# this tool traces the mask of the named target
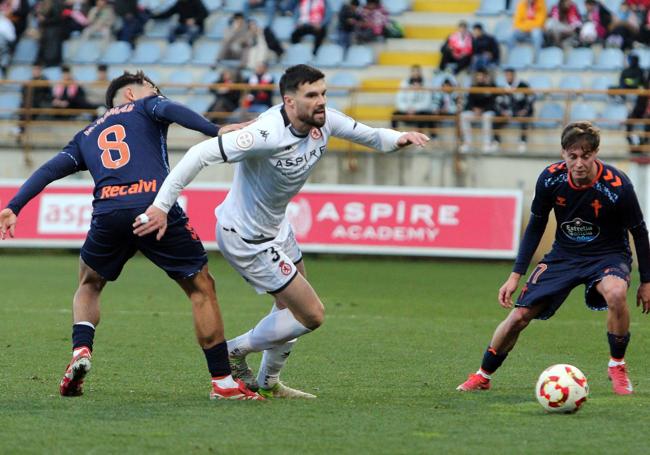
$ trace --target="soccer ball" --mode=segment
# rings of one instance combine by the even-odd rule
[[[542,372],[536,384],[535,393],[537,399],[543,408],[549,412],[558,413],[572,413],[577,411],[585,402],[589,393],[589,389],[586,376],[579,369],[574,366],[566,364],[556,364],[548,368]]]

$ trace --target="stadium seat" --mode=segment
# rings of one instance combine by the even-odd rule
[[[293,17],[281,16],[275,18],[271,27],[278,40],[283,41],[288,41],[295,27],[295,21]]]
[[[454,86],[458,86],[458,82],[455,77],[451,73],[441,72],[442,73],[435,74],[432,78],[430,84],[431,88],[437,88],[441,87],[445,80],[451,81]]]
[[[621,103],[609,103],[604,108],[600,115],[600,120],[597,122],[600,127],[607,129],[620,130],[622,123],[626,121],[628,116],[628,110],[626,105]]]
[[[594,59],[593,50],[590,48],[573,48],[567,53],[565,62],[562,66],[563,69],[568,70],[580,70],[588,68],[593,66]]]
[[[20,92],[4,92],[0,94],[0,118],[5,119],[14,118],[16,114],[15,115],[15,110],[19,108],[22,100],[22,96]]]
[[[506,17],[498,20],[495,24],[495,26],[493,30],[493,34],[496,40],[500,43],[506,43],[510,38],[512,34],[513,26],[513,22],[511,18]]]
[[[328,0],[328,6],[335,12],[339,12],[344,3],[346,3],[345,0]]]
[[[42,70],[42,73],[48,80],[53,81],[60,81],[62,77],[62,71],[60,67],[47,67]]]
[[[164,43],[157,41],[139,41],[130,60],[130,63],[138,65],[143,64],[152,64],[158,62],[163,52]]]
[[[519,70],[525,69],[533,63],[533,48],[529,46],[525,45],[518,45],[509,52],[506,66]]]
[[[372,65],[375,60],[374,52],[371,47],[359,45],[353,45],[348,48],[345,58],[341,66],[349,68],[363,68]]]
[[[191,61],[191,65],[211,66],[217,64],[217,56],[220,50],[220,43],[208,40],[200,40],[202,41],[195,42],[193,48],[193,55]]]
[[[317,53],[313,64],[317,67],[327,68],[336,67],[343,61],[344,51],[340,45],[331,43],[322,44]]]
[[[407,0],[391,0],[382,3],[390,15],[398,15],[404,12],[410,8],[410,2]]]
[[[200,95],[195,95],[190,97],[186,100],[186,104],[188,107],[196,112],[203,114],[208,110],[214,100],[212,96]]]
[[[80,42],[79,43],[70,59],[68,61],[75,64],[92,64],[96,63],[103,50],[103,43],[99,40],[88,40]]]
[[[594,121],[597,117],[594,107],[590,104],[582,102],[577,102],[571,105],[569,116],[569,121]]]
[[[185,94],[189,93],[191,90],[190,88],[181,86],[168,86],[168,84],[190,84],[194,82],[192,72],[185,70],[177,70],[170,74],[165,83],[161,84],[163,92],[170,95]]]
[[[558,47],[548,47],[540,50],[537,60],[532,66],[533,69],[551,70],[559,68],[562,65],[564,57],[564,53],[562,49]]]
[[[14,65],[9,68],[7,76],[7,80],[22,81],[26,81],[31,79],[32,74],[30,66],[22,65]],[[22,84],[18,83],[14,84],[4,84],[0,85],[0,91],[5,92],[13,91],[11,92],[20,91],[22,88]]]
[[[171,19],[159,19],[157,20],[150,20],[146,22],[144,35],[148,38],[155,39],[165,39],[169,36],[172,25],[176,22]]]
[[[349,96],[349,88],[358,87],[360,83],[358,78],[353,72],[341,71],[336,73],[328,79],[328,95],[333,96]]]
[[[580,76],[574,75],[566,75],[559,81],[558,88],[561,89],[566,90],[574,92],[583,88],[582,80]],[[552,97],[557,98],[564,99],[571,96],[571,92],[567,94],[556,94]]]
[[[97,76],[97,71],[95,66],[91,65],[86,65],[73,68],[73,74],[76,81],[83,82],[92,82],[96,80]]]
[[[533,75],[529,77],[527,81],[532,89],[539,90],[547,90],[552,88],[552,83],[550,77],[546,74],[542,73],[538,73]],[[547,96],[544,94],[539,94],[538,92],[537,96]]]
[[[601,50],[598,59],[594,68],[604,70],[619,70],[623,69],[625,57],[623,52],[617,48],[605,48]]]
[[[222,10],[229,13],[242,12],[243,10],[244,4],[246,0],[224,0]]]
[[[301,43],[297,43],[292,45],[286,49],[282,59],[282,65],[287,66],[292,66],[292,65],[308,63],[313,59],[312,50],[312,46],[309,44]]]
[[[542,105],[537,116],[540,119],[534,123],[536,127],[541,128],[554,128],[559,126],[564,120],[564,111],[562,105],[552,102],[554,103],[546,103]]]
[[[18,43],[14,52],[12,63],[25,64],[31,64],[35,62],[38,52],[39,45],[37,41],[31,38],[23,37]]]
[[[612,12],[616,12],[624,1],[625,0],[603,0],[603,4]]]
[[[203,2],[206,8],[209,12],[215,12],[219,10],[223,5],[223,1],[221,0],[203,0]]]
[[[160,64],[167,65],[180,65],[185,64],[189,61],[192,56],[192,48],[187,42],[183,41],[176,41],[168,46],[165,51],[159,62]]]
[[[478,10],[476,11],[476,15],[481,16],[496,16],[500,14],[506,10],[505,0],[482,0]]]
[[[606,90],[613,86],[617,85],[609,76],[601,75],[593,77],[589,86],[590,89],[597,90]],[[606,101],[609,95],[605,94],[597,94],[584,94],[584,100]]]
[[[205,25],[205,31],[204,36],[208,38],[213,39],[219,40],[223,39],[225,32],[228,27],[228,23],[230,18],[226,15],[220,15],[212,14],[207,18]]]
[[[132,49],[128,42],[122,41],[115,41],[110,43],[99,60],[102,63],[109,65],[118,65],[126,63],[130,58],[132,51]]]

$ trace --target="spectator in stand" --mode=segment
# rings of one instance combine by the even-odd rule
[[[149,14],[141,9],[138,4],[138,0],[114,0],[114,11],[121,21],[121,26],[117,33],[117,39],[120,41],[125,41],[131,44],[132,47],[135,47],[135,39],[143,33],[145,24],[149,17]]]
[[[444,79],[440,90],[434,91],[432,99],[432,112],[434,115],[445,116],[455,116],[458,108],[458,95],[454,92],[451,91],[455,86],[453,79],[449,77]],[[434,120],[430,122],[430,124],[432,130],[430,136],[433,140],[437,140],[437,133],[436,129],[439,122],[438,120]]]
[[[177,23],[171,28],[168,40],[171,43],[181,36],[185,36],[190,45],[203,34],[204,28],[204,22],[208,15],[208,11],[201,0],[177,0],[175,4],[165,11],[150,17],[153,19],[163,19],[178,15]]]
[[[66,33],[63,14],[64,5],[63,0],[43,0],[36,5],[36,16],[40,35],[38,56],[37,61],[45,67],[58,66],[62,63],[62,48]]]
[[[533,118],[535,95],[531,93],[523,93],[517,90],[523,90],[531,88],[528,83],[518,78],[513,68],[508,68],[504,70],[505,82],[504,88],[506,92],[498,95],[496,99],[496,112],[498,116],[507,118],[518,117]],[[527,131],[529,127],[529,122],[525,121],[520,121],[520,139],[518,145],[518,151],[523,154],[527,149]],[[497,130],[503,127],[507,122],[502,121],[495,123],[494,129]],[[500,142],[499,134],[495,134],[495,141]]]
[[[357,24],[357,36],[360,42],[364,43],[377,41],[384,37],[385,30],[389,20],[389,15],[385,8],[381,5],[381,0],[367,0],[365,5],[360,10],[361,21]]]
[[[246,21],[242,13],[236,12],[229,21],[229,26],[225,32],[219,53],[217,56],[217,62],[224,60],[243,60],[245,52],[251,44],[250,36]]]
[[[407,124],[414,124],[418,128],[431,128],[430,119],[417,119],[418,116],[432,116],[431,103],[431,97],[429,92],[422,89],[425,85],[421,65],[412,65],[409,77],[402,81],[400,88],[396,96],[396,106],[397,110],[393,112],[391,123],[393,129],[397,128],[400,122]],[[407,119],[401,117],[405,116],[411,117]]]
[[[473,40],[472,47],[473,51],[472,60],[472,70],[474,71],[480,68],[490,68],[494,66],[498,66],[500,61],[500,53],[499,44],[493,36],[485,33],[482,24],[478,23],[472,27]]]
[[[27,28],[28,22],[28,17],[31,11],[31,6],[28,0],[7,0],[2,4],[2,8],[8,11],[7,17],[12,21],[15,31],[16,39],[13,43],[12,51],[24,32]]]
[[[619,77],[619,88],[626,89],[640,89],[645,86],[646,76],[644,70],[640,67],[639,56],[635,54],[630,54],[627,58],[627,68],[623,69]]]
[[[295,44],[300,42],[305,35],[314,35],[314,42],[313,53],[315,56],[327,34],[327,29],[331,16],[331,10],[326,0],[300,0],[296,8],[296,26],[291,36],[291,43]]]
[[[96,77],[94,82],[90,86],[86,88],[86,98],[89,104],[95,108],[105,107],[105,96],[106,90],[110,82],[107,73],[108,68],[106,64],[98,64],[96,70]]]
[[[54,86],[52,92],[53,96],[52,103],[52,107],[64,109],[91,109],[97,107],[92,105],[87,101],[84,89],[75,81],[71,72],[71,68],[67,65],[62,65],[62,80]],[[64,115],[59,118],[74,118],[67,115]]]
[[[466,153],[471,150],[472,138],[472,121],[481,120],[482,125],[483,147],[483,152],[488,153],[494,152],[498,150],[498,142],[493,140],[493,118],[495,114],[495,105],[496,97],[494,93],[480,93],[469,93],[464,111],[460,115],[462,142],[460,149],[460,153]],[[491,81],[490,74],[485,68],[480,68],[474,74],[474,79],[472,84],[472,88],[494,88],[495,84]]]
[[[445,71],[448,65],[455,64],[454,74],[458,74],[470,65],[473,51],[473,42],[471,33],[469,33],[466,21],[461,21],[458,26],[458,29],[449,36],[441,48],[442,57],[439,67],[440,71]]]
[[[16,32],[14,24],[8,16],[12,12],[7,9],[2,9],[0,12],[0,70],[2,73],[2,77],[5,77],[7,68],[10,62],[15,41],[16,41]]]
[[[518,42],[532,42],[536,54],[538,54],[543,44],[544,39],[543,34],[543,29],[546,18],[546,6],[544,0],[520,0],[514,13],[513,20],[513,32],[508,42],[509,49],[512,49]]]
[[[584,21],[579,33],[580,43],[584,46],[590,46],[596,42],[604,43],[609,33],[609,30],[612,24],[612,14],[601,2],[594,0],[586,0],[585,3],[586,12],[584,16]]]
[[[643,153],[649,142],[650,128],[650,96],[644,95],[639,95],[632,110],[628,116],[628,120],[644,120],[647,122],[643,124],[644,135],[640,138],[638,134],[632,134],[635,125],[631,123],[626,123],[627,136],[627,140],[630,145],[630,151],[633,153]],[[646,89],[650,89],[650,79],[646,80],[644,85]]]
[[[646,6],[642,4],[637,4],[636,7],[637,12],[640,18],[640,26],[639,33],[637,37],[637,41],[647,46],[650,45],[650,7]]]
[[[230,84],[242,83],[241,76],[237,69],[224,68],[215,84],[224,84],[224,86],[215,89],[211,89],[211,91],[215,96],[215,100],[208,110],[210,112],[225,112],[229,113],[234,111],[239,108],[241,96],[241,90],[229,87]]]
[[[107,0],[96,0],[95,6],[91,8],[88,14],[88,24],[81,34],[81,40],[84,41],[94,37],[100,37],[104,44],[108,44],[112,35],[112,30],[117,18],[112,4]]]
[[[250,19],[250,14],[252,9],[264,9],[266,14],[266,22],[265,27],[271,27],[273,23],[276,13],[277,8],[277,4],[276,0],[245,0],[243,6],[243,14],[245,19],[248,20]]]
[[[547,44],[554,46],[558,46],[562,47],[566,40],[577,39],[577,35],[578,31],[582,25],[582,21],[576,5],[572,0],[560,0],[558,4],[553,6],[545,23],[545,37]]]
[[[64,2],[65,6],[62,13],[64,18],[66,34],[65,39],[69,39],[72,33],[81,31],[89,24],[87,16],[90,8],[85,0],[65,0]]]
[[[21,107],[24,109],[30,109],[34,108],[38,109],[51,107],[52,95],[51,87],[48,85],[37,85],[31,87],[24,84],[21,91],[22,95]],[[36,113],[29,113],[24,112],[19,116],[20,122],[15,131],[18,142],[22,142],[22,137],[25,130],[24,121],[47,117],[45,115]],[[31,81],[49,81],[42,73],[42,67],[39,63],[32,65],[32,76]]]
[[[351,0],[341,6],[338,16],[338,42],[346,51],[350,46],[357,33],[358,27],[362,19],[359,9],[359,0]]]
[[[268,45],[264,31],[260,28],[255,20],[252,19],[247,22],[249,35],[249,45],[244,54],[242,60],[242,66],[248,69],[254,70],[257,64],[256,63],[269,61],[271,57],[271,50]]]
[[[268,88],[252,89],[250,93],[245,100],[245,106],[248,112],[255,113],[260,113],[265,111],[273,105],[272,100],[274,86]],[[252,86],[266,85],[270,85],[274,83],[274,78],[268,71],[268,66],[264,61],[257,64],[254,74],[251,75],[248,80],[248,84]]]

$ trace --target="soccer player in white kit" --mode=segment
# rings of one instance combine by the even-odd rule
[[[276,299],[271,311],[253,329],[227,342],[233,373],[254,389],[259,383],[259,394],[271,398],[315,398],[314,395],[287,387],[279,381],[279,374],[297,338],[318,328],[324,321],[324,306],[307,280],[301,252],[285,213],[290,200],[297,194],[324,153],[330,136],[340,137],[385,152],[391,152],[408,145],[424,146],[429,138],[418,132],[403,133],[389,129],[369,127],[336,110],[326,107],[326,86],[323,72],[307,65],[296,65],[286,70],[279,83],[283,104],[272,107],[243,129],[201,142],[190,149],[165,180],[154,202],[146,211],[146,224],[136,218],[133,232],[143,236],[158,230],[157,237],[161,239],[166,230],[167,214],[185,186],[189,184],[203,167],[219,163],[235,163],[236,168],[231,188],[222,204],[216,210],[217,220],[216,233],[220,250],[229,263],[260,293],[270,293]],[[265,351],[256,381],[246,362],[247,353]]]

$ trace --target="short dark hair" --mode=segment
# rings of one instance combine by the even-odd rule
[[[69,65],[65,64],[63,65],[61,65],[61,71],[64,73],[71,73],[71,67]]]
[[[561,139],[561,145],[563,150],[567,150],[573,146],[580,143],[582,144],[582,150],[586,152],[592,152],[598,149],[600,142],[600,130],[590,122],[586,121],[577,121],[568,124],[562,132]]]
[[[140,70],[135,73],[131,73],[126,71],[120,76],[112,80],[106,92],[106,106],[110,108],[114,107],[113,102],[117,92],[122,88],[128,85],[135,84],[142,85],[146,82],[150,83],[160,94],[159,89],[153,81]]]
[[[104,64],[98,64],[96,69],[98,70],[96,71],[104,71],[104,72],[108,71],[108,65]]]
[[[473,25],[473,29],[477,29],[483,31],[483,25],[480,23],[476,23]]]
[[[325,78],[325,75],[318,69],[308,65],[302,64],[298,64],[290,67],[286,69],[279,82],[280,93],[282,97],[288,92],[296,92],[300,86],[306,83],[312,83]]]

